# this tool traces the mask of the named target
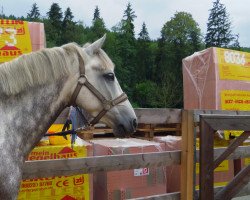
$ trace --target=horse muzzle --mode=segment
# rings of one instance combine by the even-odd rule
[[[135,133],[137,126],[137,119],[135,118],[131,118],[129,119],[123,120],[119,123],[113,127],[113,132],[116,137],[127,137],[131,136]]]

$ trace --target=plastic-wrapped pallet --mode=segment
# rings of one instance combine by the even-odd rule
[[[94,174],[94,200],[121,200],[129,198],[134,198],[166,193],[166,186],[165,167],[160,167],[156,168],[145,168],[130,170],[117,171],[99,172]],[[143,140],[129,138],[131,139],[112,139],[94,140],[90,141],[94,144],[94,156],[109,155],[130,154],[143,153],[156,152],[160,152],[164,150],[164,145],[154,142]]]
[[[227,49],[215,48],[208,48],[183,59],[183,76],[184,98],[184,109],[211,109],[234,110],[250,110],[250,53],[235,51]]]

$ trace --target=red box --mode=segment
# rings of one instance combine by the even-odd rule
[[[32,51],[35,51],[40,50],[46,47],[46,43],[45,34],[44,25],[43,23],[35,22],[28,22],[28,25],[30,33],[32,47]]]
[[[94,200],[121,200],[129,198],[134,198],[166,193],[166,186],[165,167],[159,167],[157,168],[145,168],[130,170],[117,171],[103,172],[99,172],[94,174]],[[161,144],[144,140],[129,138],[131,139],[116,139],[94,140],[90,141],[94,144],[94,156],[108,155],[131,154],[141,153],[156,152],[160,152],[164,150],[164,146]]]

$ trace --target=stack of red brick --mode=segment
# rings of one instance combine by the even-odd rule
[[[111,200],[121,200],[131,198],[141,197],[166,193],[166,184],[167,180],[165,167],[159,167],[155,168],[144,168],[131,170],[100,172],[94,174],[94,199]],[[136,139],[115,139],[95,140],[91,141],[94,145],[94,156],[108,155],[131,154],[141,153],[158,152],[164,151],[165,147],[161,144],[144,140]]]

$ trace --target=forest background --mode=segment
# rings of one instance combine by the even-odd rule
[[[109,30],[106,26],[99,9],[97,5],[93,12],[93,17],[91,26],[85,26],[82,21],[75,21],[70,6],[63,12],[59,4],[55,3],[52,4],[45,17],[41,16],[38,5],[35,3],[31,6],[31,10],[27,12],[27,16],[17,17],[13,15],[6,16],[3,12],[0,17],[4,19],[19,19],[29,21],[42,22],[45,26],[46,41],[47,47],[59,46],[71,42],[75,42],[81,45],[87,42],[92,42],[101,37],[106,33],[107,35],[107,40],[104,46],[104,49],[116,66],[115,70],[116,76],[119,81],[122,88],[128,95],[134,107],[148,107],[183,108],[182,59],[198,51],[211,47],[219,47],[250,52],[250,48],[240,46],[239,41],[239,34],[234,34],[232,30],[232,24],[228,13],[225,6],[219,0],[215,0],[211,9],[207,23],[207,30],[206,34],[202,35],[198,24],[193,18],[191,14],[186,12],[176,12],[173,17],[162,26],[160,39],[152,40],[149,36],[146,24],[142,24],[141,30],[138,35],[135,35],[135,30],[134,22],[136,15],[131,3],[128,3],[124,11],[122,20],[117,22],[118,23]]]

